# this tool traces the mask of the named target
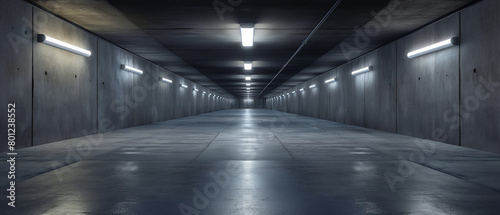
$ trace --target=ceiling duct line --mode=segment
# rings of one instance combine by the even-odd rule
[[[329,17],[334,11],[342,1],[343,0],[337,0],[336,2],[327,13],[323,18],[312,31],[308,36],[302,43],[301,45],[290,58],[278,72],[266,86],[257,96],[256,98],[258,98],[269,86],[278,76],[288,65],[301,50],[314,35],[319,29],[322,25]]]

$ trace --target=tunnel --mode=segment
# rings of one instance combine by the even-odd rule
[[[268,0],[183,0],[3,0],[0,9],[0,91],[0,160],[1,214],[35,214],[60,215],[77,214],[258,215],[348,215],[376,214],[415,215],[478,215],[499,214],[500,207],[500,60],[500,0]]]

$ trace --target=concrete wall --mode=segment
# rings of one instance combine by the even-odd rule
[[[33,29],[33,98],[33,145],[37,145],[64,139],[82,136],[82,130],[90,131],[96,129],[97,109],[97,52],[97,37],[82,30],[39,9],[34,8],[32,13],[38,15],[33,20],[33,25],[38,27]],[[73,54],[67,51],[37,42],[36,34],[43,34],[92,51],[94,54],[88,58]]]
[[[397,60],[398,64],[397,76],[398,82],[398,96],[397,100],[398,106],[398,117],[397,115],[398,133],[429,139],[432,139],[434,129],[443,129],[447,137],[443,142],[459,145],[459,136],[458,128],[454,128],[448,127],[447,123],[442,116],[448,109],[459,102],[459,54],[460,46],[456,46],[413,59],[409,59],[405,56],[410,51],[460,35],[459,28],[459,14],[455,14],[447,18],[429,26],[404,38],[398,40],[398,56]]]
[[[461,13],[461,35],[462,39],[460,49],[460,100],[462,116],[460,119],[461,137],[461,142],[462,146],[500,153],[500,59],[500,1],[488,0],[468,8]],[[455,111],[450,123],[458,123],[457,113]]]
[[[498,60],[500,56],[499,38],[500,32],[500,2],[492,0],[485,0],[386,45],[289,90],[268,96],[266,108],[336,121],[348,124],[366,127],[478,149],[500,153],[500,79],[500,64]],[[455,36],[461,38],[461,44],[450,48],[412,59],[405,57],[408,52]],[[350,75],[351,71],[371,65],[374,71],[355,76]],[[334,77],[338,78],[337,82],[325,84],[324,81]],[[318,87],[308,89],[313,83]],[[299,88],[304,88],[305,92],[299,92]]]
[[[25,3],[18,1],[9,1],[9,4],[0,6],[0,35],[3,39],[0,43],[0,90],[2,94],[0,97],[0,135],[2,139],[0,146],[1,151],[7,150],[7,133],[7,109],[9,103],[15,103],[15,116],[16,124],[15,128],[16,138],[16,147],[21,148],[31,146],[32,136],[32,128],[31,124],[32,120],[32,44],[31,40],[32,36],[32,31],[29,24],[32,22],[32,7],[27,7]]]
[[[217,97],[213,97],[217,94],[120,48],[80,28],[19,0],[10,0],[0,7],[0,35],[4,35],[8,42],[0,43],[1,90],[7,93],[0,97],[0,103],[4,108],[4,113],[0,115],[0,135],[7,137],[7,103],[16,103],[16,127],[17,149],[76,137],[162,121],[230,108],[235,102]],[[36,34],[44,34],[92,51],[91,57],[84,57],[37,42]],[[121,70],[121,63],[144,70],[143,76]],[[161,76],[173,80],[172,84],[160,82]],[[0,144],[0,151],[7,151],[7,144]],[[187,89],[179,87],[180,83],[188,85]],[[195,92],[194,87],[200,90]],[[208,96],[210,92],[213,96]]]

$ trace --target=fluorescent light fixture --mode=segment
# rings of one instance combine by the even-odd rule
[[[141,75],[143,74],[143,71],[139,69],[134,68],[123,64],[121,65],[121,69],[134,73]]]
[[[210,96],[213,94],[209,93],[209,97]]]
[[[287,96],[291,95],[289,94],[291,93],[287,93]]]
[[[196,88],[192,89],[197,92],[200,91]]]
[[[368,72],[373,70],[373,68],[374,67],[371,66],[367,67],[354,71],[350,74],[355,75],[356,75]]]
[[[241,24],[241,28],[242,44],[245,47],[249,47],[253,46],[254,40],[254,25],[252,24]]]
[[[448,39],[432,45],[407,53],[407,57],[411,59],[412,58],[418,57],[426,54],[444,49],[459,44],[459,39],[458,37],[455,37]]]
[[[248,102],[253,102],[253,99],[246,99],[243,101]]]
[[[331,78],[333,79],[329,79],[325,81],[325,83],[329,83],[337,81],[336,80],[336,78]]]
[[[251,84],[249,83],[247,83],[246,86],[251,86]]]
[[[310,85],[309,88],[315,88],[317,86],[315,85]]]
[[[172,80],[164,78],[161,78],[162,83],[163,82],[170,83],[174,82]]]
[[[206,91],[203,91],[203,94],[206,94]]]
[[[292,94],[295,94],[296,92],[297,91],[293,91]]]
[[[245,89],[250,90],[252,88],[247,88]]]
[[[252,70],[252,62],[244,62],[244,69],[247,70]]]
[[[246,75],[245,80],[250,81],[251,80],[251,76],[247,76]]]
[[[247,93],[250,93],[252,91],[248,90],[247,89]]]
[[[298,91],[302,91],[300,92],[304,91],[304,88],[302,88]]]
[[[88,50],[78,47],[62,41],[53,38],[45,35],[43,34],[38,34],[37,36],[38,42],[48,45],[58,48],[77,54],[87,57],[90,57],[92,53]]]
[[[183,84],[180,84],[180,87],[184,88],[188,88],[188,86]]]

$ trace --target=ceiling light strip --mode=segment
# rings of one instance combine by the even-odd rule
[[[343,0],[337,0],[336,2],[327,13],[323,18],[317,25],[309,35],[303,42],[299,48],[297,50],[285,64],[272,79],[266,86],[257,96],[256,98],[258,98],[269,86],[277,77],[287,66],[307,43],[321,26],[328,18],[338,6],[342,1]]]
[[[161,81],[167,83],[172,83],[173,81],[169,79],[165,78],[161,78]]]
[[[242,42],[242,46],[246,47],[250,47],[253,46],[254,40],[254,26],[253,26],[250,24],[241,24],[241,32]]]
[[[333,79],[329,79],[325,81],[326,84],[331,83],[336,81],[336,78],[331,78]]]
[[[363,68],[352,72],[351,74],[354,75],[356,75],[368,72],[373,70],[373,67],[371,66],[370,66]]]
[[[88,50],[78,47],[74,45],[70,44],[42,34],[38,34],[37,37],[38,42],[48,45],[58,48],[77,54],[87,57],[90,57],[92,53]]]
[[[141,75],[143,74],[143,71],[139,69],[123,64],[121,64],[121,69],[122,69],[129,72],[135,73]]]
[[[412,58],[418,57],[423,55],[437,51],[450,47],[454,46],[459,44],[459,39],[458,37],[454,37],[449,39],[448,39],[426,47],[413,51],[409,52],[407,55],[407,57],[411,59]]]

